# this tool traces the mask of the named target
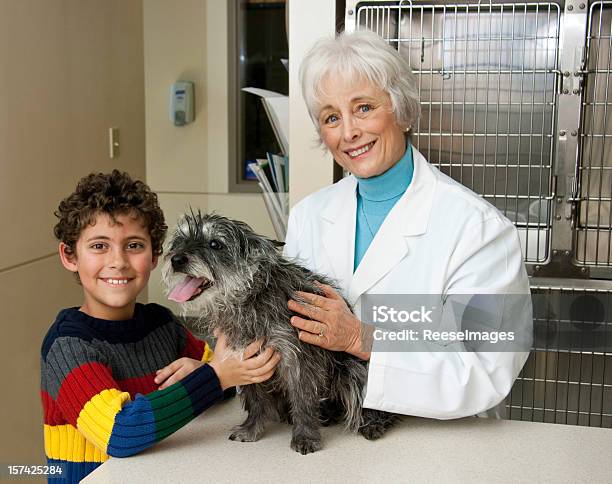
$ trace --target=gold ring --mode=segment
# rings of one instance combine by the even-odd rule
[[[321,326],[321,329],[318,335],[319,338],[322,338],[324,335],[324,326]]]

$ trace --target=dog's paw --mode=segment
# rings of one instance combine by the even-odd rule
[[[320,439],[311,439],[304,437],[293,437],[291,443],[291,448],[296,451],[304,455],[318,451],[322,448],[322,443]]]
[[[239,426],[233,429],[229,437],[229,440],[244,442],[253,442],[258,440],[260,436],[260,433],[258,433],[253,429],[246,428]]]
[[[361,424],[358,430],[359,433],[369,440],[375,440],[379,438],[393,425],[400,420],[399,416],[391,413],[369,409],[363,409]]]
[[[385,426],[378,423],[373,423],[366,425],[359,428],[358,432],[362,435],[368,440],[375,440],[379,438],[384,434],[386,430]]]

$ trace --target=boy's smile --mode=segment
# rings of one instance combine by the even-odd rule
[[[116,215],[116,223],[106,214],[101,213],[96,216],[95,224],[84,227],[76,244],[74,255],[68,253],[66,245],[60,243],[60,255],[65,268],[78,273],[84,293],[84,302],[80,310],[93,317],[109,320],[124,320],[132,318],[137,297],[146,286],[152,269],[156,267],[157,257],[153,256],[151,240],[148,230],[139,218],[129,215]]]

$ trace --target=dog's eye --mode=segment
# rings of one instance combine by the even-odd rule
[[[217,240],[214,239],[209,242],[209,246],[210,248],[215,250],[219,250],[223,248],[222,243]]]

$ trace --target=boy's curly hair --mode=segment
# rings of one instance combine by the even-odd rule
[[[100,213],[108,214],[115,223],[117,215],[133,214],[139,217],[147,228],[151,238],[153,255],[161,255],[163,250],[162,246],[167,230],[163,213],[158,203],[158,197],[146,184],[138,180],[133,180],[127,173],[114,169],[111,174],[92,173],[79,181],[74,192],[66,198],[62,200],[54,214],[59,220],[54,229],[54,234],[57,239],[66,244],[68,253],[73,254],[79,237],[83,229],[94,222],[96,217]]]

